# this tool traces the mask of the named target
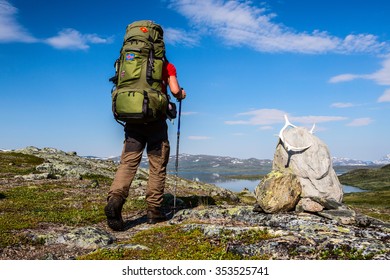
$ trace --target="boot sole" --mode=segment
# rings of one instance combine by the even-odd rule
[[[107,218],[107,223],[110,228],[115,231],[123,231],[124,229],[124,224],[122,219],[117,217],[113,206],[107,205],[104,209],[105,214]]]

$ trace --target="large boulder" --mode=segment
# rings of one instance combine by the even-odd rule
[[[271,184],[264,179],[256,188],[256,196],[258,204],[266,211],[262,206],[275,201],[281,202],[285,200],[286,194],[282,192],[276,192],[275,190],[283,188],[279,185],[283,182],[283,186],[285,193],[297,193],[297,185],[299,185],[300,191],[300,197],[289,202],[295,202],[294,207],[288,206],[292,209],[298,204],[299,208],[305,211],[314,212],[319,212],[324,208],[312,198],[317,198],[329,201],[341,202],[343,198],[343,192],[342,187],[334,170],[332,165],[332,161],[328,147],[317,137],[313,135],[313,131],[308,131],[306,128],[293,126],[286,117],[286,123],[279,134],[279,139],[274,156],[272,169],[272,173],[279,172],[279,179]],[[284,211],[287,209],[283,207],[279,210],[276,208],[272,211],[277,212]],[[271,200],[267,203],[265,199]],[[286,182],[291,179],[291,183]],[[268,194],[272,192],[272,196]]]
[[[297,178],[294,174],[285,174],[277,171],[273,171],[266,176],[255,190],[255,194],[257,202],[263,211],[267,213],[286,212],[294,209],[299,200],[301,192],[301,187],[299,182]]]
[[[297,176],[302,187],[302,197],[318,197],[332,199],[338,202],[342,202],[343,194],[342,187],[333,168],[332,161],[328,148],[319,138],[312,134],[306,129],[301,127],[297,127],[285,131],[284,136],[288,143],[295,146],[311,146],[305,150],[297,152],[291,151],[287,151],[283,142],[281,140],[277,145],[272,168],[281,172],[291,172]]]

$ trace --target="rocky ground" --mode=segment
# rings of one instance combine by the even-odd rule
[[[390,224],[357,213],[345,205],[331,209],[319,215],[303,212],[293,212],[274,214],[260,213],[254,205],[253,194],[248,192],[236,193],[210,185],[169,176],[167,181],[165,206],[171,217],[169,221],[153,225],[146,224],[144,198],[147,176],[147,170],[139,170],[123,212],[127,230],[115,233],[107,227],[103,211],[106,195],[117,165],[109,161],[92,160],[81,158],[75,153],[67,153],[53,149],[40,149],[29,147],[13,154],[0,152],[1,159],[0,188],[0,244],[0,259],[172,259],[326,259],[390,259]],[[173,199],[172,194],[177,184],[178,205],[182,208],[173,214],[171,206]],[[23,158],[20,154],[33,156],[43,160],[32,163]]]

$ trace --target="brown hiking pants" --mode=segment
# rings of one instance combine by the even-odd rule
[[[155,122],[136,124],[127,124],[125,128],[125,140],[120,162],[117,172],[108,194],[108,198],[113,195],[121,196],[124,200],[128,197],[130,187],[141,161],[143,152],[146,146],[149,163],[149,178],[146,193],[146,201],[149,208],[160,207],[162,202],[165,184],[166,172],[166,167],[168,163],[170,148],[168,138],[167,125],[165,120],[160,120]]]

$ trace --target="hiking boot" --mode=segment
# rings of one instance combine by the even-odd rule
[[[167,219],[166,215],[162,212],[160,208],[148,208],[147,213],[147,223],[150,224],[155,224],[161,222],[168,220]]]
[[[111,196],[109,199],[107,204],[104,209],[107,220],[108,225],[112,230],[117,231],[123,231],[124,229],[124,222],[121,215],[122,209],[124,202],[125,202],[123,198],[119,196]]]

